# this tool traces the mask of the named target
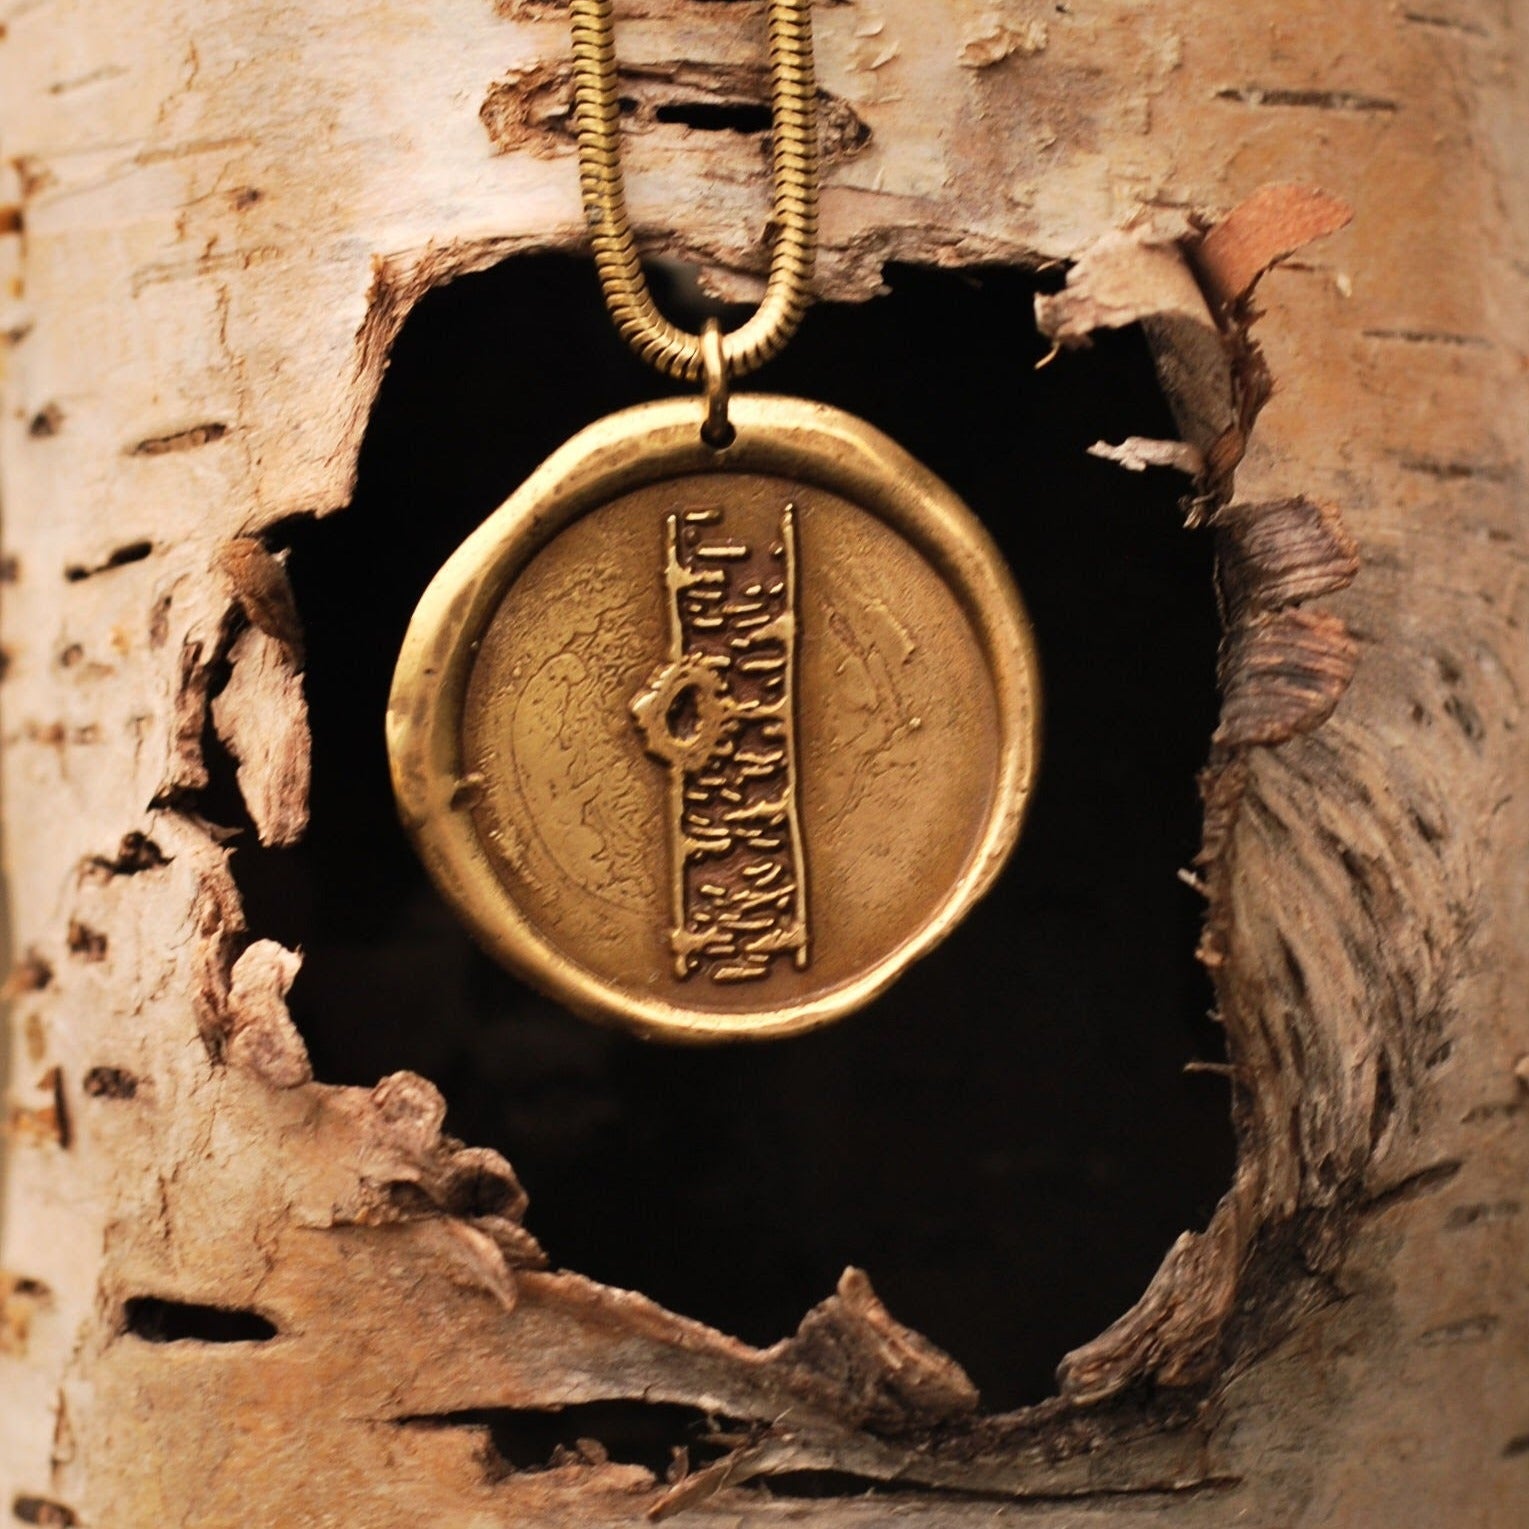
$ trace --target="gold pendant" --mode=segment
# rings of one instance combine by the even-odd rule
[[[572,1009],[658,1039],[699,1041],[786,1036],[820,1026],[865,1004],[943,938],[996,877],[1017,838],[1038,759],[1038,686],[1033,642],[1018,595],[987,533],[951,490],[865,421],[800,399],[755,395],[730,400],[730,445],[707,445],[693,398],[643,405],[600,420],[566,443],[462,545],[431,583],[410,624],[389,697],[388,744],[400,813],[436,883],[491,954]]]

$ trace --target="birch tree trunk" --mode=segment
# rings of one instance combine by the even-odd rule
[[[670,1512],[723,1523],[1514,1525],[1529,1521],[1529,1270],[1525,1242],[1529,828],[1523,745],[1529,173],[1524,7],[1517,0],[988,3],[866,0],[817,7],[826,153],[822,297],[871,297],[885,263],[1067,265],[1066,287],[1040,301],[1040,327],[1065,348],[1101,328],[1143,324],[1183,440],[1124,449],[1194,473],[1194,516],[1214,528],[1224,615],[1223,711],[1205,774],[1204,941],[1233,1071],[1239,1166],[1208,1228],[1182,1236],[1133,1310],[1062,1362],[1054,1401],[987,1416],[957,1365],[893,1319],[854,1272],[786,1343],[759,1350],[634,1295],[543,1267],[509,1163],[442,1135],[444,1100],[429,1081],[399,1073],[364,1091],[315,1081],[284,999],[301,959],[246,923],[223,843],[197,810],[213,734],[239,761],[239,789],[263,843],[292,844],[305,830],[308,763],[301,646],[271,528],[347,505],[368,413],[400,324],[431,286],[521,253],[582,245],[567,113],[566,14],[556,0],[381,0],[371,6],[9,0],[0,13],[0,481],[4,518],[3,822],[13,958],[0,1309],[0,1508],[24,1524],[602,1525]],[[701,263],[717,290],[748,292],[762,249],[766,169],[752,148],[676,126],[629,134],[633,207],[652,249]],[[589,1443],[534,1471],[505,1469],[466,1414],[623,1399],[686,1405],[734,1421],[719,1460],[666,1481]],[[639,128],[666,103],[763,100],[758,5],[629,0],[617,19]],[[800,1503],[760,1490],[772,1475],[811,1468],[894,1488]],[[197,1313],[232,1342],[143,1342],[162,1312]]]

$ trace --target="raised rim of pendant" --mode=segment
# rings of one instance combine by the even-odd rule
[[[411,618],[395,670],[385,721],[390,768],[401,819],[435,883],[488,952],[544,992],[586,1018],[621,1025],[651,1039],[692,1042],[779,1038],[812,1030],[861,1008],[943,940],[996,879],[1019,835],[1040,756],[1039,679],[1029,620],[1000,553],[979,520],[949,487],[871,424],[832,407],[792,397],[752,394],[732,398],[728,415],[737,434],[728,446],[716,449],[700,439],[701,405],[689,397],[640,405],[600,419],[563,444],[465,540],[433,579]],[[840,494],[883,520],[923,554],[947,581],[971,623],[990,669],[999,716],[998,774],[982,839],[937,909],[916,934],[849,981],[804,1001],[765,1011],[711,1011],[633,993],[583,967],[549,943],[522,911],[488,859],[462,785],[462,712],[479,641],[510,584],[543,546],[574,520],[627,491],[661,479],[728,470],[793,477]]]

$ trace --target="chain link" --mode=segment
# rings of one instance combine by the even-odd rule
[[[702,337],[682,330],[660,314],[644,277],[626,203],[620,152],[620,119],[611,0],[571,0],[574,65],[574,117],[578,143],[582,198],[591,229],[595,259],[607,305],[618,328],[637,353],[671,378],[690,383],[703,373]],[[810,0],[769,0],[773,130],[773,221],[775,233],[765,297],[742,327],[722,337],[722,358],[728,374],[738,378],[757,369],[780,351],[797,329],[809,303],[817,240],[818,149]]]

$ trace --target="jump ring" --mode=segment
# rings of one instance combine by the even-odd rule
[[[728,418],[729,388],[728,367],[724,352],[721,326],[718,318],[710,317],[704,323],[700,337],[700,349],[704,382],[706,411],[701,433],[703,440],[714,448],[720,449],[730,444],[736,433]]]

